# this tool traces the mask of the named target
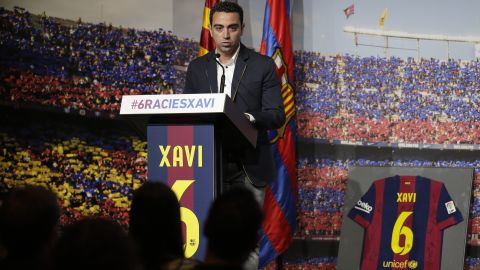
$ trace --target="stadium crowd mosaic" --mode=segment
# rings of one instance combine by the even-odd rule
[[[312,52],[297,51],[295,55],[296,99],[299,138],[320,139],[326,142],[406,143],[444,145],[480,145],[480,61],[472,61],[370,57],[365,58],[348,55],[327,56]],[[185,76],[185,65],[196,56],[198,44],[194,41],[181,39],[166,30],[144,31],[107,25],[68,21],[41,15],[32,15],[22,10],[10,11],[0,8],[0,101],[5,106],[34,105],[66,112],[74,111],[100,113],[106,112],[115,117],[118,113],[121,96],[125,94],[158,94],[181,93]],[[128,226],[128,212],[132,191],[146,181],[146,143],[129,131],[107,131],[100,127],[92,131],[89,123],[75,125],[63,119],[43,119],[41,112],[38,117],[2,116],[0,130],[0,188],[2,193],[15,186],[30,184],[46,186],[58,194],[64,210],[61,221],[64,225],[87,215],[108,215],[124,226]],[[340,237],[343,205],[349,166],[367,165],[376,166],[413,166],[475,168],[475,176],[469,226],[469,243],[476,245],[480,231],[480,160],[384,160],[317,158],[304,158],[300,152],[297,164],[299,185],[297,238],[319,239]],[[335,269],[335,257],[307,258],[285,262],[284,269]],[[466,257],[464,269],[480,269],[480,258]]]

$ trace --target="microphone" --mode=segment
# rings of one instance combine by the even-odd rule
[[[215,56],[216,56],[215,60],[218,65],[222,68],[223,73],[221,77],[220,88],[219,94],[220,93],[224,93],[225,79],[225,69],[221,63],[216,59],[221,57],[219,53],[216,53]]]

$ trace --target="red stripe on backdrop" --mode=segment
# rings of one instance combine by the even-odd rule
[[[289,224],[282,210],[275,199],[270,188],[265,188],[265,199],[264,204],[265,220],[275,220],[277,223],[268,222],[270,223],[263,223],[263,230],[270,240],[272,244],[278,252],[281,251],[282,247],[288,246],[291,241],[291,229]],[[284,237],[288,234],[288,238]]]
[[[367,235],[363,238],[369,239],[368,245],[372,246],[372,248],[364,248],[362,256],[362,265],[360,269],[377,269],[378,263],[378,256],[373,256],[369,257],[365,255],[365,250],[371,250],[370,254],[379,254],[380,250],[381,233],[376,230],[366,230]],[[385,188],[385,181],[378,181],[375,185],[375,205],[373,206],[376,214],[373,215],[373,218],[370,224],[382,224],[382,215],[377,213],[383,213],[383,196]]]
[[[175,146],[179,146],[183,148],[185,145],[190,146],[194,144],[194,130],[193,126],[168,126],[168,143],[171,147],[170,151],[168,155],[171,162],[173,159],[173,149]],[[194,168],[186,166],[182,167],[173,167],[173,163],[171,163],[172,166],[168,170],[168,183],[170,187],[177,180],[194,180]],[[192,187],[187,189],[182,197],[180,202],[182,206],[186,207],[190,209],[194,209],[194,184]],[[184,159],[184,164],[186,161]]]
[[[290,118],[296,110],[285,106],[286,113],[290,120],[286,124],[283,137],[278,139],[274,148],[274,152],[279,179],[276,181],[283,181],[267,187],[266,190],[264,206],[265,214],[260,252],[260,266],[263,267],[287,249],[292,240],[292,235],[295,229],[295,202],[297,195],[296,173],[295,126],[295,120]],[[290,33],[289,17],[287,7],[289,4],[289,0],[267,0],[264,21],[260,52],[270,57],[273,55],[278,47],[285,65],[276,70],[280,80],[285,79],[279,76],[288,76],[286,83],[293,84],[294,80],[293,60]],[[293,90],[284,85],[282,88],[282,94],[283,102],[288,106],[293,107]],[[272,133],[271,136],[276,136],[276,133]]]

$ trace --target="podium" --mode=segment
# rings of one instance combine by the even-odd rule
[[[122,97],[120,115],[130,123],[147,138],[148,168],[148,181],[160,181],[170,186],[177,196],[181,206],[181,217],[184,224],[185,242],[185,256],[203,259],[206,251],[206,243],[202,235],[204,221],[207,216],[208,210],[215,196],[221,192],[222,188],[224,153],[228,152],[240,154],[246,148],[255,147],[257,139],[257,131],[226,94],[184,94],[180,95],[128,95]]]

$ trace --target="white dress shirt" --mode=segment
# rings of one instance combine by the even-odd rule
[[[231,97],[232,95],[232,89],[233,77],[235,68],[236,60],[237,60],[240,48],[240,44],[235,53],[228,63],[226,64],[222,64],[222,65],[225,69],[225,76],[224,93]],[[217,62],[217,77],[218,91],[220,91],[221,75],[222,77],[223,72],[222,68]],[[218,62],[220,62],[220,58],[217,58]]]
[[[231,97],[232,97],[232,89],[233,77],[236,63],[240,49],[239,45],[235,53],[228,63],[224,65],[222,63],[222,65],[225,69],[225,76],[224,93]],[[220,91],[221,75],[222,77],[223,72],[222,68],[217,62],[217,77],[218,91]],[[249,121],[253,123],[255,122],[255,118],[250,114],[248,113],[244,113]],[[217,58],[218,62],[221,63],[219,58]]]

